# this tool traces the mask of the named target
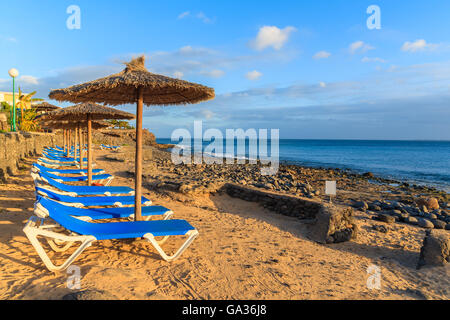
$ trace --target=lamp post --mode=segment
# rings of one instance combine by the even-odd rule
[[[13,107],[12,120],[12,131],[16,132],[16,116],[15,97],[15,79],[19,74],[18,70],[14,68],[13,68],[9,70],[9,74],[13,79]]]

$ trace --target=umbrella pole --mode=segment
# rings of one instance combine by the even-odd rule
[[[83,157],[82,150],[83,152],[82,143],[82,130],[80,124],[78,127],[79,143],[79,150],[80,166],[81,171],[83,168]]]
[[[65,154],[66,148],[66,131],[67,130],[63,129],[63,148]]]
[[[92,152],[91,148],[92,132],[92,118],[91,114],[88,114],[87,117],[87,128],[88,152],[88,186],[91,186],[92,182]]]
[[[68,157],[70,152],[70,148],[71,138],[70,130],[68,130],[67,133],[67,149],[66,156]]]
[[[77,148],[78,142],[78,129],[79,128],[75,127],[74,132],[75,133],[74,140],[74,157],[76,163],[77,160],[77,156],[78,152]]]
[[[141,207],[142,205],[141,201],[142,197],[142,133],[143,111],[143,91],[142,87],[139,87],[137,93],[138,99],[137,103],[136,122],[136,144],[135,167],[135,221],[142,221]]]

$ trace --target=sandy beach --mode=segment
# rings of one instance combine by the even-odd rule
[[[149,243],[143,240],[97,241],[73,263],[81,268],[81,290],[102,290],[118,299],[427,299],[450,299],[449,267],[416,268],[425,230],[418,226],[400,222],[387,224],[374,219],[375,210],[354,210],[359,233],[357,238],[349,242],[324,245],[313,242],[306,235],[306,223],[296,218],[280,215],[256,203],[240,200],[219,192],[210,192],[208,186],[201,188],[192,183],[188,192],[170,191],[168,181],[189,180],[184,172],[173,170],[161,150],[153,150],[144,160],[144,195],[152,200],[154,205],[163,205],[175,213],[174,218],[185,219],[198,229],[200,235],[178,260],[170,263],[163,261]],[[34,159],[26,159],[19,175],[10,178],[7,184],[0,184],[0,299],[59,299],[74,291],[67,288],[68,272],[53,273],[47,270],[22,231],[25,222],[33,214],[34,186],[29,174],[30,166]],[[334,201],[346,206],[357,200],[369,202],[379,199],[381,190],[392,190],[383,198],[408,199],[427,192],[422,189],[402,189],[384,184],[374,184],[367,180],[328,172],[348,187]],[[95,159],[98,167],[115,176],[112,185],[134,187],[134,179],[127,172],[133,170],[127,148],[120,154],[100,150],[96,146]],[[327,199],[321,192],[321,184],[326,173],[317,169],[299,168],[309,179],[311,190],[303,192],[304,188],[286,189],[284,193],[296,192],[323,201]],[[366,271],[371,264],[381,268],[381,289],[368,289],[367,282],[369,275]],[[179,246],[182,240],[174,238],[163,246],[170,252]],[[442,203],[448,195],[430,190],[427,194],[437,196]],[[249,173],[242,178],[242,184],[249,184],[253,178]],[[388,233],[375,230],[373,226],[386,226]],[[62,261],[58,253],[51,258]],[[113,161],[110,157],[121,157],[120,161]]]

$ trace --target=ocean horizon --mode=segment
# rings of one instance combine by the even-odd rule
[[[293,164],[303,166],[317,168],[337,168],[360,173],[370,172],[379,177],[408,183],[433,187],[450,193],[450,141],[444,140],[356,140],[324,139],[279,139],[279,159],[281,163]],[[178,140],[174,142],[169,138],[156,138],[157,142],[161,144],[178,144]],[[231,157],[236,156],[236,147],[235,154],[212,153],[208,155],[220,157]],[[210,141],[202,141],[203,149],[211,143]],[[246,148],[246,156],[248,159],[248,142]],[[187,143],[182,148],[190,148]],[[193,153],[193,141],[191,147]]]

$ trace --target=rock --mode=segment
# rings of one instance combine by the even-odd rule
[[[70,293],[62,297],[62,300],[118,300],[120,299],[116,296],[108,292],[101,290],[97,290],[93,289],[95,290],[86,290]]]
[[[382,233],[386,233],[388,232],[388,228],[386,226],[382,225],[375,225],[371,228],[374,230]]]
[[[431,221],[433,224],[435,229],[445,229],[446,225],[447,224],[443,221],[435,219],[432,219]]]
[[[405,218],[405,222],[412,225],[417,225],[418,223],[418,219],[414,217],[409,216],[406,220]]]
[[[380,206],[376,204],[372,203],[368,205],[369,209],[373,211],[380,211],[382,210]]]
[[[395,223],[395,217],[391,216],[387,214],[380,214],[377,216],[377,220],[390,224]]]
[[[445,228],[446,230],[450,230],[450,223],[447,223],[446,227]]]
[[[418,220],[418,225],[423,228],[432,229],[434,228],[434,224],[430,221],[426,219],[422,218]]]
[[[370,172],[367,172],[363,174],[364,177],[369,178],[374,178],[374,174]]]
[[[353,210],[350,208],[341,209],[331,204],[325,203],[321,207],[314,219],[314,223],[308,225],[308,237],[314,241],[325,244],[326,243],[335,243],[349,241],[356,238],[358,231],[357,225],[355,223],[353,217]]]
[[[447,265],[450,260],[450,238],[447,232],[442,230],[429,230],[424,239],[422,247],[420,252],[420,256],[417,268],[421,268],[425,266],[443,266]]]
[[[431,210],[440,209],[438,201],[436,198],[418,198],[420,199],[416,200],[416,204],[420,207],[424,206],[428,209]]]
[[[353,207],[358,209],[362,209],[365,210],[369,208],[369,207],[367,203],[363,201],[358,201],[354,203]]]

